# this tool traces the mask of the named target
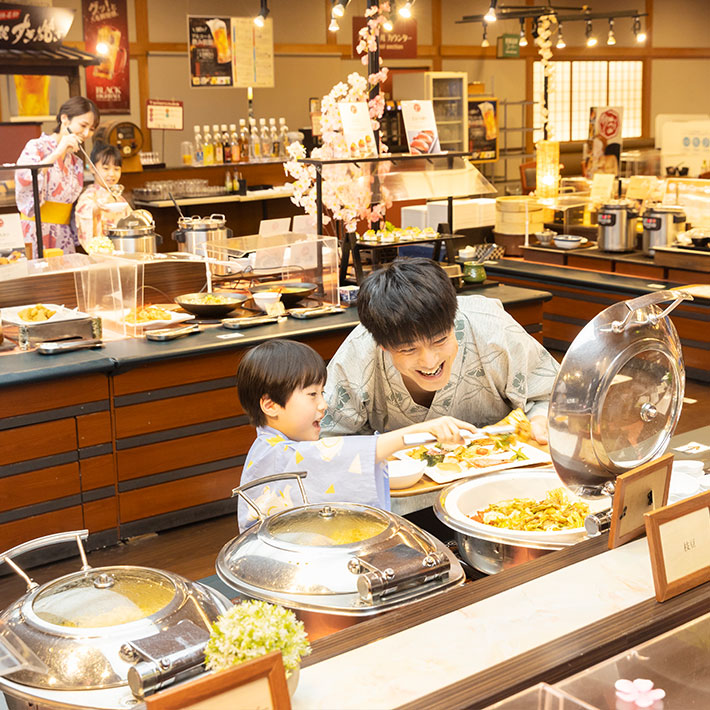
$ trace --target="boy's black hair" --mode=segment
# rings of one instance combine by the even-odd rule
[[[91,154],[91,160],[95,165],[102,164],[122,166],[122,157],[120,149],[116,146],[100,142],[95,142]]]
[[[280,339],[275,339],[263,343],[249,350],[240,362],[237,373],[237,388],[240,401],[253,426],[266,426],[266,417],[261,408],[261,398],[266,394],[274,402],[283,407],[295,390],[317,385],[325,384],[327,375],[325,363],[319,354],[310,347],[302,343]]]
[[[400,258],[385,267],[372,272],[363,282],[359,290],[357,301],[358,314],[361,322],[371,334],[378,345],[391,349],[420,340],[430,340],[448,332],[453,327],[457,306],[456,291],[451,281],[439,264],[427,258]]]

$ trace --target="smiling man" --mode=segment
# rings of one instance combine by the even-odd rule
[[[364,280],[358,295],[358,311],[361,322],[342,344],[329,364],[326,394],[329,410],[322,423],[324,434],[347,434],[384,432],[448,414],[481,427],[497,422],[515,408],[521,407],[531,421],[533,435],[540,444],[547,441],[546,419],[550,395],[558,367],[553,357],[505,311],[499,300],[480,296],[465,296],[458,298],[449,278],[436,262],[426,259],[399,259],[385,268],[375,271]]]

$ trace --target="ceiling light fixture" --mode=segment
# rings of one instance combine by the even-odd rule
[[[412,14],[412,8],[413,2],[406,1],[403,6],[399,8],[398,12],[400,16],[406,18],[406,19],[411,18]]]
[[[639,16],[635,16],[633,22],[633,32],[637,43],[644,43],[647,38],[646,32],[642,29],[641,24],[641,20]]]
[[[385,31],[388,32],[392,32],[394,28],[394,25],[391,18],[389,16],[384,22],[382,26]]]
[[[329,31],[334,33],[339,31],[339,26],[336,18],[332,16],[328,29]]]
[[[336,18],[343,18],[345,11],[345,7],[347,3],[345,0],[334,0],[331,12],[332,16]]]
[[[261,0],[261,8],[259,13],[253,20],[255,25],[260,28],[264,26],[266,18],[269,13],[268,5],[267,4],[267,0]]]
[[[556,45],[556,49],[562,49],[566,48],[566,44],[563,36],[562,29],[562,23],[558,23],[558,35]]]
[[[525,29],[524,18],[520,18],[520,34],[518,43],[520,47],[524,47],[528,46],[528,41],[525,33]]]
[[[590,48],[596,46],[598,41],[596,37],[592,34],[593,28],[591,20],[586,20],[586,28],[585,32],[586,40],[586,46]]]
[[[611,17],[609,20],[609,29],[607,41],[607,45],[611,46],[616,45],[616,40],[614,32],[614,21]]]
[[[490,46],[490,43],[487,38],[487,23],[483,22],[483,36],[481,44],[481,47],[486,48]]]
[[[484,18],[485,23],[491,23],[497,20],[496,12],[496,8],[497,0],[491,0],[489,8]]]

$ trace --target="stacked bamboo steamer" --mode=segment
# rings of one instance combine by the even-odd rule
[[[528,235],[544,230],[544,208],[536,199],[526,196],[501,196],[496,198],[496,209],[495,232],[504,235],[524,235],[526,231],[526,221]]]

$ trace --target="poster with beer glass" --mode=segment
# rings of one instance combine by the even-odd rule
[[[471,159],[477,162],[495,162],[498,158],[498,139],[499,135],[498,124],[498,98],[477,96],[468,98],[469,150],[471,154]]]
[[[232,63],[231,21],[229,17],[206,17],[188,16],[188,31],[191,86],[196,87],[216,86],[223,87],[230,87],[234,85]]]
[[[127,0],[82,0],[84,37],[87,51],[99,56],[102,60],[98,66],[90,66],[86,68],[87,97],[94,101],[102,113],[109,114],[126,113],[130,112],[129,67],[129,46],[127,16]]]

